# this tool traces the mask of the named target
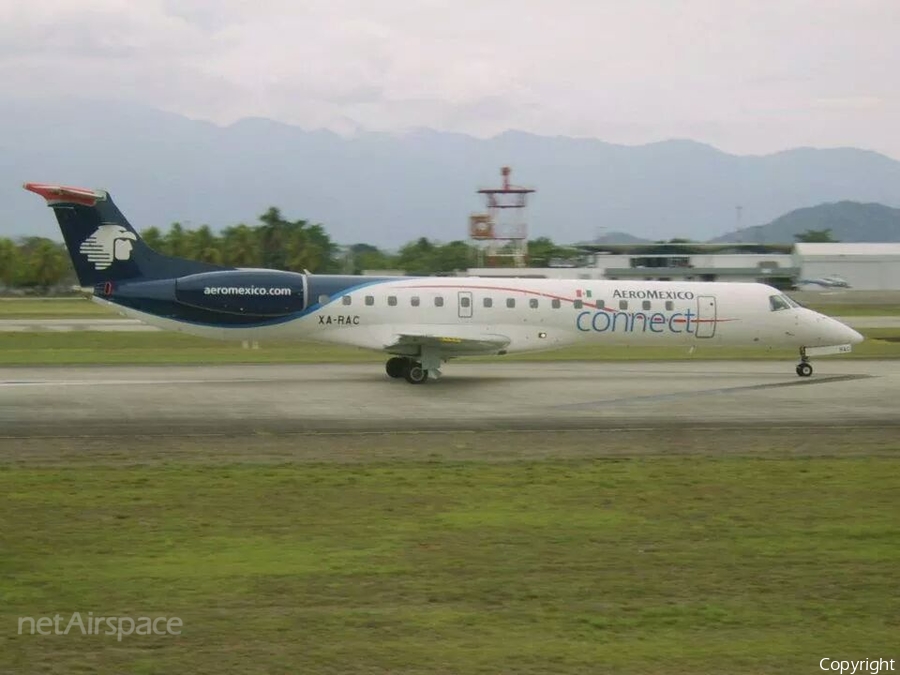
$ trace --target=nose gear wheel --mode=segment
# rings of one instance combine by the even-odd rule
[[[801,377],[810,377],[813,373],[813,368],[809,361],[805,348],[801,346],[800,351],[801,362],[795,367],[796,374]]]

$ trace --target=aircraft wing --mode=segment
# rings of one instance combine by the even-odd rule
[[[426,330],[421,329],[401,330],[393,334],[388,343],[383,346],[384,350],[390,353],[402,355],[417,355],[422,347],[438,350],[443,356],[456,356],[482,354],[495,354],[508,346],[510,339],[503,335],[454,330],[453,326],[440,326]]]

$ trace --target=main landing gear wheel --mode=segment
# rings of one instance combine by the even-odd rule
[[[412,384],[423,384],[428,378],[428,371],[422,368],[421,364],[417,363],[412,363],[405,374],[405,379]]]
[[[408,359],[401,357],[391,357],[386,364],[386,372],[389,377],[394,378],[401,378],[405,376],[406,371],[409,367],[410,364]]]

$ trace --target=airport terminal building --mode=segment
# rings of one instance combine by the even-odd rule
[[[812,290],[840,287],[871,291],[900,290],[900,243],[805,243],[778,245],[742,244],[689,244],[589,245],[579,247],[583,254],[579,260],[557,262],[548,267],[518,268],[474,268],[462,273],[476,276],[554,278],[762,282],[784,290],[800,288]]]

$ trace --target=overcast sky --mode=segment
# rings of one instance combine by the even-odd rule
[[[630,145],[675,137],[696,139],[735,153],[764,153],[797,146],[859,146],[900,158],[900,0],[71,0],[0,0],[0,95],[51,96],[60,94],[131,100],[224,125],[246,116],[268,117],[308,128],[327,128],[342,132],[428,127],[486,136],[511,128],[551,135],[589,136]]]

